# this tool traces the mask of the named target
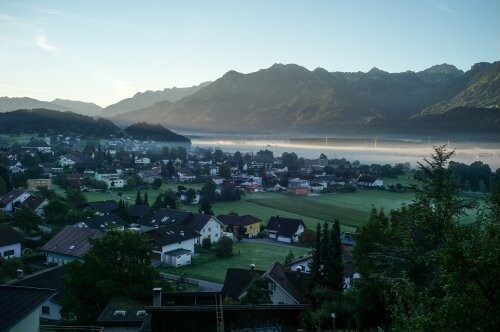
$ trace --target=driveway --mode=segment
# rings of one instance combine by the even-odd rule
[[[194,284],[199,286],[199,291],[202,292],[218,292],[222,290],[223,284],[214,282],[206,281],[206,280],[190,278],[185,278],[188,283]],[[171,280],[176,280],[180,277],[178,275],[170,274],[171,273],[160,272],[160,275],[165,278]]]

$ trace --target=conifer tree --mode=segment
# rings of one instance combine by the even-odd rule
[[[142,204],[141,194],[140,191],[137,191],[136,199],[135,200],[135,204],[138,205]]]
[[[335,220],[334,224],[331,230],[331,234],[330,238],[331,244],[330,243],[331,251],[331,263],[328,270],[328,283],[332,290],[338,291],[342,291],[343,287],[344,270],[342,258],[342,246],[340,236],[340,230],[339,221]]]
[[[143,201],[142,203],[146,205],[149,205],[148,199],[148,195],[147,192],[145,192]]]
[[[322,237],[321,230],[321,226],[318,222],[316,229],[316,239],[315,244],[313,250],[312,258],[309,266],[310,270],[310,279],[309,290],[311,291],[321,279],[321,267],[322,263],[321,250],[321,245]]]

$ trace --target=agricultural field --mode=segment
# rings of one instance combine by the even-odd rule
[[[277,245],[257,243],[239,242],[234,244],[233,252],[235,255],[228,258],[217,258],[214,253],[203,253],[196,256],[192,259],[191,265],[179,267],[171,267],[159,268],[160,271],[180,275],[186,273],[187,277],[223,283],[228,268],[249,268],[250,264],[255,264],[255,268],[261,270],[266,269],[275,262],[283,262],[290,250],[293,252],[295,259],[308,253],[308,249],[283,247]]]

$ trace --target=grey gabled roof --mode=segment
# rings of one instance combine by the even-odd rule
[[[291,237],[296,233],[300,225],[301,225],[305,228],[304,222],[300,219],[287,218],[283,218],[278,216],[274,217],[274,216],[269,219],[266,229],[272,231],[276,231],[280,236]]]
[[[177,223],[175,224],[165,225],[155,229],[153,229],[144,233],[156,244],[163,246],[184,241],[195,238],[199,238],[200,234],[189,227],[181,223]]]
[[[101,213],[107,214],[116,211],[118,208],[118,203],[114,200],[106,200],[104,201],[100,201],[88,202],[87,205],[91,208]]]
[[[62,300],[64,296],[65,290],[66,288],[63,282],[63,277],[65,276],[66,270],[65,265],[61,265],[43,270],[30,275],[26,276],[22,279],[17,279],[8,283],[12,285],[32,287],[53,289],[59,291],[55,296],[51,298],[51,301],[62,305]]]
[[[102,237],[104,233],[98,230],[90,228],[84,228],[71,226],[67,226],[63,229],[44,245],[41,249],[43,251],[52,252],[75,257],[82,257],[90,250],[91,246],[88,240]]]
[[[23,194],[27,192],[27,190],[25,189],[15,189],[5,194],[0,200],[0,206],[5,205],[7,205],[16,199]]]
[[[7,331],[23,319],[41,306],[45,301],[49,299],[57,293],[57,291],[52,289],[27,287],[0,285],[0,332],[4,332]]]

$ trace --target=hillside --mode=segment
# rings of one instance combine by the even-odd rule
[[[389,73],[375,68],[366,73],[329,72],[320,68],[311,71],[297,65],[276,64],[266,69],[247,74],[231,71],[208,86],[176,102],[159,102],[150,107],[117,116],[113,119],[122,122],[144,122],[166,124],[176,128],[228,132],[246,132],[261,133],[277,131],[328,132],[334,131],[371,131],[398,132],[409,130],[436,130],[436,122],[445,121],[455,125],[471,107],[489,108],[497,103],[500,91],[497,87],[498,64],[478,64],[466,73],[448,64],[437,65],[420,72]],[[420,127],[414,127],[417,122],[410,119],[427,108],[450,104],[454,107],[467,107],[455,119],[453,114],[439,117],[434,116],[418,121]],[[470,131],[482,131],[485,120],[469,123]],[[498,118],[495,112],[481,112],[491,120]],[[444,126],[452,131],[454,127]]]
[[[117,103],[110,105],[103,109],[101,116],[106,117],[112,117],[121,114],[150,107],[158,102],[175,102],[198,91],[203,88],[209,85],[212,82],[205,82],[196,86],[181,88],[176,87],[168,89],[153,91],[138,92],[133,97],[125,99]]]
[[[71,111],[67,106],[56,105],[49,102],[41,101],[36,99],[25,97],[12,97],[14,98],[6,97],[0,97],[0,112],[9,112],[21,109],[49,109],[59,111]]]
[[[125,134],[131,138],[139,140],[151,140],[167,142],[180,142],[191,143],[190,139],[184,136],[175,133],[164,127],[160,125],[155,125],[144,123],[138,123],[128,127],[124,129]]]
[[[95,116],[99,115],[102,111],[102,107],[99,106],[93,103],[61,99],[56,99],[51,102],[51,104],[67,108],[74,112],[84,115],[91,116]]]
[[[102,119],[94,119],[90,117],[70,112],[62,112],[44,109],[35,109],[33,110],[19,110],[10,112],[0,113],[0,134],[17,133],[39,133],[48,134],[52,133],[61,134],[76,134],[86,136],[92,136],[101,137],[116,133],[120,130],[110,120]]]

